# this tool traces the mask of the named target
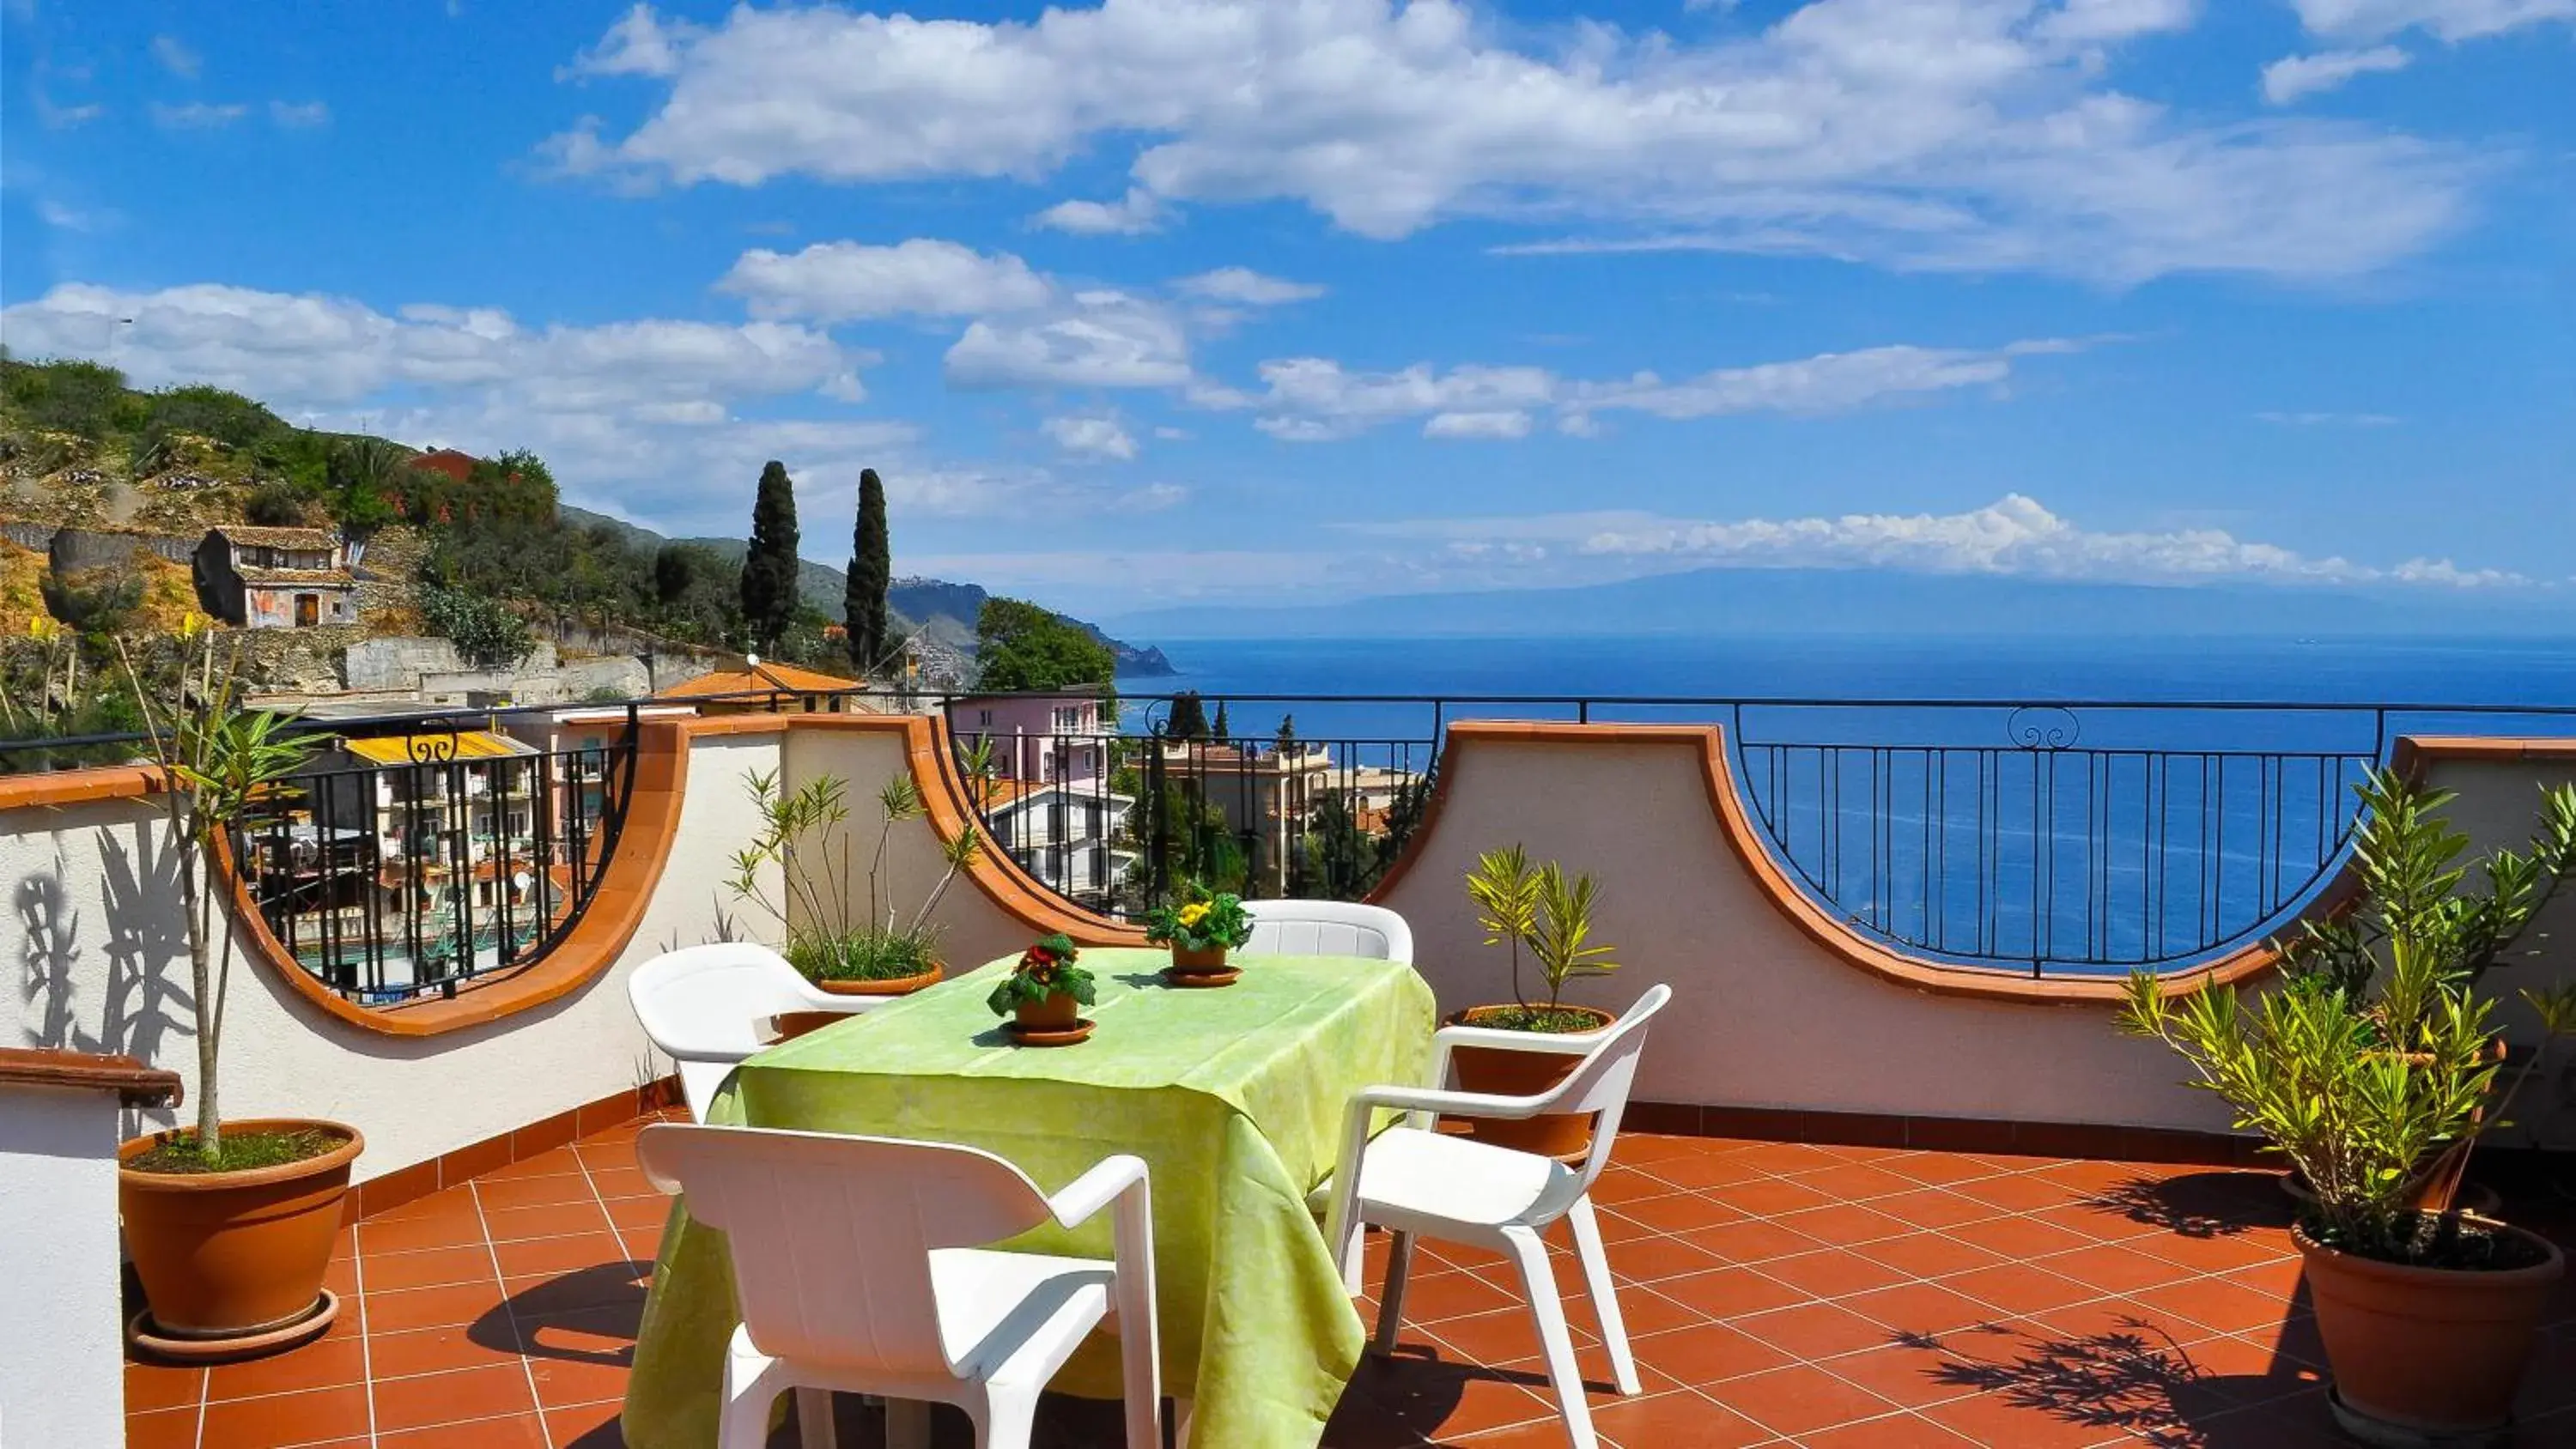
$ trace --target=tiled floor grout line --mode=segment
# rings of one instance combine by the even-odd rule
[[[530,1410],[536,1416],[540,1441],[548,1449],[554,1449],[551,1427],[545,1417],[532,1366],[524,1350],[525,1340],[519,1326],[506,1275],[502,1268],[478,1182],[470,1179],[465,1185],[473,1202],[485,1249],[491,1263],[494,1283],[501,1293],[500,1308],[508,1325],[514,1350],[530,1395]]]
[[[367,1420],[367,1442],[370,1449],[376,1449],[378,1440],[373,1388],[372,1345],[365,1305],[365,1231],[363,1219],[350,1226],[351,1254],[361,1359],[361,1381],[365,1388]]]

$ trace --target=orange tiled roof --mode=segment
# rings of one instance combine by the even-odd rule
[[[719,671],[657,691],[655,699],[707,698],[727,695],[775,692],[825,692],[859,688],[859,681],[766,660],[749,669]]]

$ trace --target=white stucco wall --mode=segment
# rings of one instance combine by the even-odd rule
[[[623,985],[634,966],[663,951],[733,935],[754,938],[722,884],[756,817],[737,784],[744,770],[776,765],[779,736],[710,736],[694,742],[675,847],[634,936],[615,965],[568,996],[479,1027],[426,1038],[393,1037],[358,1029],[310,1005],[267,968],[236,958],[226,1018],[222,1089],[225,1116],[301,1115],[349,1122],[368,1138],[355,1177],[371,1179],[655,1079],[672,1069],[642,1038]],[[0,811],[0,884],[12,892],[13,910],[0,924],[0,956],[19,964],[20,989],[0,1000],[0,1042],[127,1054],[182,1074],[191,1102],[198,1090],[185,932],[157,812],[147,801]],[[128,1127],[168,1125],[166,1113]]]
[[[119,1108],[114,1094],[88,1089],[0,1086],[0,1240],[6,1247],[7,1285],[0,1301],[0,1448],[120,1444],[124,1433],[116,1163]]]

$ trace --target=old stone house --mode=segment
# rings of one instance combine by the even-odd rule
[[[213,616],[235,626],[253,628],[294,628],[351,624],[358,621],[358,586],[344,544],[336,535],[321,529],[226,526],[209,531],[194,552],[193,573],[201,604]]]

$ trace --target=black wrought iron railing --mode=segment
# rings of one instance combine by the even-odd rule
[[[1719,724],[1737,792],[1775,861],[1817,902],[1857,933],[1936,964],[2041,976],[2186,969],[2278,932],[2338,871],[2355,827],[2355,787],[2405,733],[2576,733],[2576,706],[1665,698],[1333,696],[1134,696],[1088,714],[1063,698],[988,696],[939,702],[992,839],[1041,882],[1087,908],[1130,919],[1191,880],[1252,895],[1364,897],[1406,847],[1436,787],[1447,723],[1465,718]]]

